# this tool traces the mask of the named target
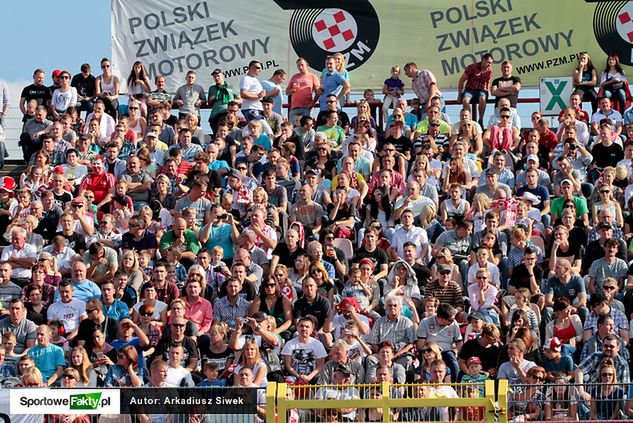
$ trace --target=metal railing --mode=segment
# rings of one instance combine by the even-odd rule
[[[298,419],[302,422],[315,423],[337,421],[379,421],[385,423],[393,421],[467,421],[478,422],[485,421],[491,423],[496,420],[495,390],[493,380],[478,384],[392,384],[385,382],[378,384],[338,385],[308,385],[294,386],[283,383],[277,385],[277,423],[285,423]],[[274,422],[267,419],[268,423]]]
[[[606,422],[620,420],[629,420],[629,416],[633,410],[633,405],[630,401],[630,394],[631,384],[620,384],[586,383],[582,384],[570,383],[538,383],[536,384],[516,384],[510,385],[507,391],[507,413],[508,421],[532,421],[536,422],[555,421],[583,421]],[[499,405],[503,402],[499,396]]]

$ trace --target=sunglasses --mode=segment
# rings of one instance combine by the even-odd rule
[[[603,289],[606,290],[615,290],[618,288],[615,286],[603,286]]]
[[[317,269],[313,269],[311,272],[311,274],[320,274],[321,272],[321,271]]]
[[[183,328],[187,325],[183,324],[173,324],[170,326],[177,328]]]
[[[536,380],[541,382],[545,382],[546,379],[542,377],[534,375],[531,375],[532,378]]]
[[[243,171],[248,169],[245,167],[237,167],[238,170]]]
[[[276,285],[274,284],[267,284],[263,286],[265,287],[263,288],[267,288],[276,287]]]
[[[504,119],[508,119],[511,117],[508,115],[501,115],[500,118]]]
[[[424,348],[426,349],[422,349],[421,352],[423,354],[429,353],[434,351],[430,348]]]
[[[139,107],[128,107],[129,110],[139,110]]]
[[[140,316],[146,317],[150,317],[153,316],[153,313],[145,312],[141,313],[140,314],[139,312]]]
[[[451,272],[450,270],[443,270],[445,271],[441,271],[440,274],[444,275],[448,275],[452,273]]]
[[[318,148],[317,152],[318,151],[327,151],[327,149],[325,148]]]
[[[71,79],[67,76],[61,76],[60,79]]]
[[[95,309],[85,309],[86,313],[89,314],[95,311],[96,309],[97,311],[96,307]]]
[[[74,376],[70,375],[65,375],[64,374],[63,379],[77,379]]]

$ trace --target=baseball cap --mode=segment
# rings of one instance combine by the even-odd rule
[[[527,161],[531,160],[536,162],[539,163],[539,159],[537,155],[535,154],[529,154],[526,159]]]
[[[62,74],[63,71],[59,69],[57,69],[52,72],[52,76],[53,78],[58,77]]]
[[[274,102],[273,98],[269,96],[266,96],[261,99],[261,103],[266,103],[273,104]]]
[[[340,302],[337,307],[339,311],[347,311],[349,305],[352,305],[356,310],[357,312],[360,308],[360,306],[358,302],[355,298],[351,297],[344,297]]]
[[[538,205],[540,202],[539,198],[535,195],[527,191],[523,193],[523,195],[518,199],[529,201],[534,205]]]
[[[553,337],[553,338],[548,339],[545,343],[543,348],[546,350],[550,350],[554,352],[561,352],[562,343],[557,337]]]
[[[236,169],[232,169],[228,172],[227,176],[229,177],[233,177],[241,180],[242,179],[242,175],[240,171]]]
[[[481,364],[481,361],[479,357],[473,356],[469,358],[466,363],[468,367],[471,363]]]
[[[440,272],[448,270],[449,271],[453,271],[452,266],[451,266],[447,264],[440,264],[438,267],[438,271]]]
[[[561,183],[561,185],[567,183],[573,186],[573,182],[569,179],[564,179]]]
[[[305,175],[311,175],[320,176],[321,174],[319,170],[313,168],[306,171],[305,170]]]
[[[485,318],[483,314],[481,312],[477,311],[478,312],[473,313],[468,316],[468,322],[471,322],[473,318],[474,319],[475,319],[483,321],[485,320]]]
[[[211,75],[214,75],[223,73],[221,69],[217,68],[212,71]]]
[[[598,224],[598,229],[612,229],[612,225],[606,222],[602,222]]]
[[[335,371],[351,375],[352,373],[351,369],[346,365],[342,363],[340,363],[335,367],[334,371]]]

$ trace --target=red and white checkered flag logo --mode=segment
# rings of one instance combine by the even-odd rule
[[[358,28],[354,17],[344,10],[338,9],[325,9],[316,19],[312,27],[313,38],[317,45],[329,52],[336,52],[344,50],[351,46],[355,39],[358,33]]]
[[[616,23],[616,28],[619,35],[624,40],[628,43],[633,44],[633,4],[629,2],[620,10],[617,16]]]

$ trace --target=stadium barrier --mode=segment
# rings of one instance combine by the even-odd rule
[[[277,421],[267,419],[267,423],[291,423],[299,421],[308,423],[354,421],[378,421],[385,423],[398,420],[415,422],[438,421],[495,422],[497,413],[494,382],[488,380],[484,383],[450,384],[392,384],[385,382],[377,384],[327,385],[289,385],[283,382],[277,385]]]

